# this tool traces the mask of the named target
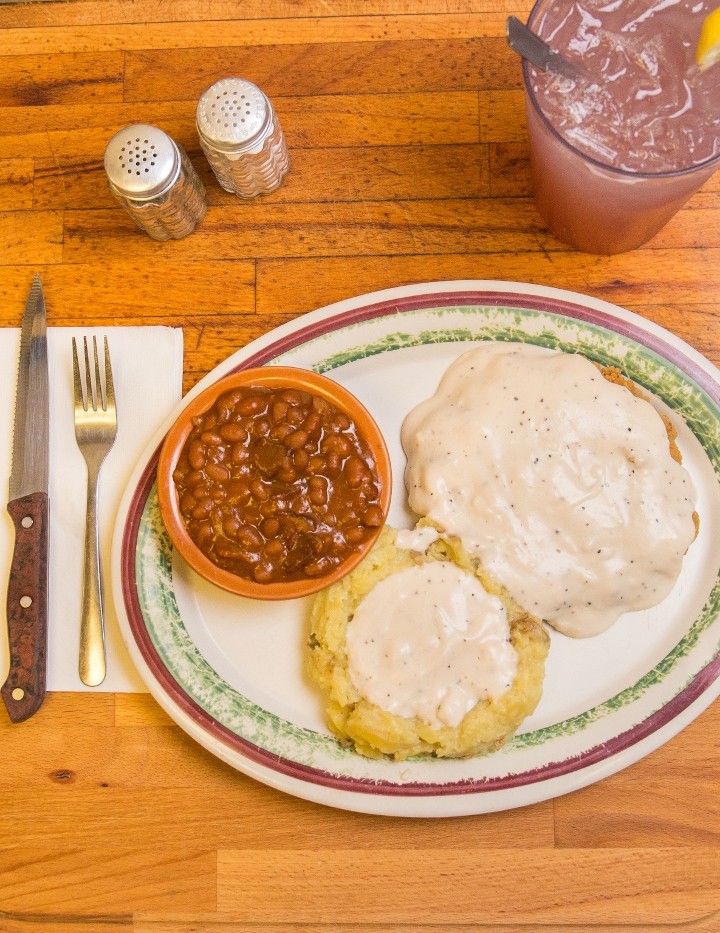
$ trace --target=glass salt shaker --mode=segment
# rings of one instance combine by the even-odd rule
[[[115,134],[106,147],[104,163],[110,189],[115,198],[132,218],[140,229],[156,240],[178,239],[190,234],[206,212],[205,189],[185,151],[159,128],[144,124],[135,124],[126,127]]]
[[[262,91],[248,80],[232,77],[219,80],[208,88],[199,99],[196,114],[196,124],[201,146],[221,187],[243,198],[250,198],[273,191],[280,185],[289,167],[289,156],[283,132],[270,101]]]

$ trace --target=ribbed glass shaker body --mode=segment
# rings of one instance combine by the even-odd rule
[[[116,199],[138,226],[152,238],[158,240],[178,239],[190,234],[206,212],[205,189],[183,148],[157,127],[144,124],[135,124],[124,128],[111,139],[106,148],[104,163],[110,189]]]
[[[289,167],[289,156],[283,132],[270,101],[262,91],[249,81],[241,78],[226,78],[218,81],[207,89],[198,100],[196,122],[200,143],[219,184],[226,190],[244,198],[250,198],[273,191],[280,185]]]

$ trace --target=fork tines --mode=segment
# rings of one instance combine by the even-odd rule
[[[88,338],[83,336],[84,366],[81,374],[75,337],[72,338],[74,387],[76,403],[82,399],[82,405],[85,412],[90,408],[97,411],[100,406],[104,412],[115,406],[114,388],[107,335],[104,339],[104,385],[101,376],[96,336],[92,336],[94,365],[91,369],[88,346]]]

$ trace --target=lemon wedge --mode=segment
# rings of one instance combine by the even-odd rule
[[[720,60],[720,7],[709,14],[704,21],[696,49],[696,62],[700,69],[704,70]]]

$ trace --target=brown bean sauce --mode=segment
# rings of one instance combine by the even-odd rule
[[[195,419],[173,475],[183,518],[191,539],[214,564],[242,578],[263,584],[323,577],[358,550],[384,520],[380,499],[380,482],[372,455],[351,418],[327,400],[301,390],[252,386],[230,390],[220,396],[212,408]]]

